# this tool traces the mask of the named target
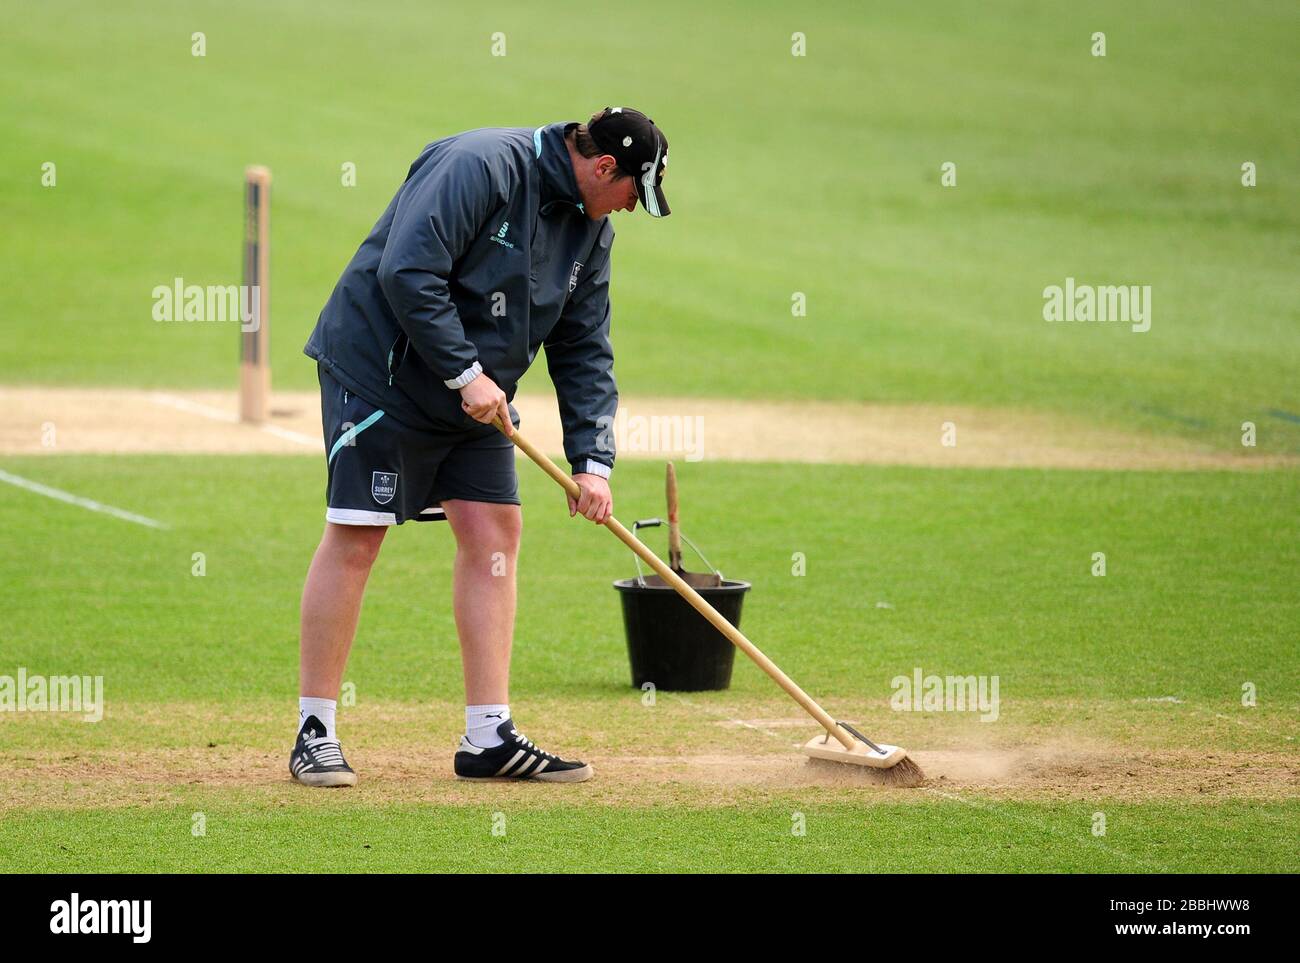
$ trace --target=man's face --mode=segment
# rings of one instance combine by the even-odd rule
[[[638,200],[634,178],[621,172],[613,156],[603,155],[586,161],[584,173],[578,173],[577,180],[586,215],[593,220],[599,220],[615,210],[634,211]]]

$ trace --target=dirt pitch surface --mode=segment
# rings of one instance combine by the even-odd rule
[[[580,786],[492,783],[491,787],[457,781],[451,771],[452,746],[459,730],[460,706],[448,704],[378,703],[342,710],[340,737],[361,781],[348,793],[377,802],[472,804],[487,797],[546,803],[562,798],[619,806],[754,804],[789,799],[860,799],[864,802],[922,802],[939,796],[976,805],[982,800],[1221,802],[1234,799],[1279,800],[1300,798],[1300,759],[1287,742],[1290,721],[1279,714],[1244,727],[1206,709],[1119,704],[1036,706],[1029,718],[1001,721],[996,734],[972,720],[917,717],[878,706],[864,723],[877,737],[908,746],[928,777],[920,789],[883,788],[858,767],[808,760],[796,750],[817,728],[776,696],[737,702],[724,694],[662,694],[657,708],[644,708],[636,691],[617,703],[550,699],[531,701],[516,710],[524,732],[549,747],[594,763],[596,777]],[[287,769],[295,706],[174,704],[120,705],[96,725],[30,712],[21,733],[13,730],[17,720],[0,721],[0,760],[8,775],[0,785],[0,813],[20,809],[174,805],[196,793],[237,791],[280,805],[314,792],[290,781]],[[1095,721],[1086,733],[1068,721],[1083,710]],[[1186,736],[1189,726],[1199,733],[1200,747]],[[590,719],[606,720],[594,732]]]
[[[1011,409],[929,405],[887,405],[811,402],[760,402],[707,399],[623,397],[614,429],[620,458],[910,465],[929,467],[1022,467],[1135,470],[1236,470],[1298,465],[1300,457],[1262,455],[1251,449],[1216,451],[1183,439],[1106,430],[1078,420]],[[315,392],[286,392],[275,395],[270,422],[258,427],[239,423],[234,392],[30,387],[0,387],[0,402],[7,416],[0,426],[0,454],[302,454],[322,451],[319,399]],[[547,453],[562,453],[562,436],[555,399],[547,395],[521,395],[515,400],[523,431]],[[956,445],[942,444],[945,422],[956,427]]]
[[[795,751],[758,753],[724,752],[677,756],[590,756],[598,775],[577,793],[589,801],[629,806],[650,806],[676,802],[713,806],[760,802],[769,795],[822,790],[860,794],[881,802],[899,802],[946,793],[985,799],[1220,802],[1229,799],[1275,800],[1300,797],[1300,766],[1294,755],[1183,751],[1122,752],[1099,745],[1063,744],[996,750],[950,747],[916,751],[913,756],[928,777],[919,789],[882,787],[856,767],[805,759]],[[10,774],[0,792],[0,810],[169,804],[178,790],[241,788],[280,797],[307,790],[288,779],[286,745],[282,751],[227,747],[136,751],[48,751],[5,754]],[[420,753],[355,745],[344,743],[350,761],[361,775],[357,794],[389,802],[468,803],[482,800],[483,787],[455,780],[451,768],[451,751]],[[575,792],[572,788],[530,783],[551,797]]]

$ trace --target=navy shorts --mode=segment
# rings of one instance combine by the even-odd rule
[[[327,457],[327,521],[339,524],[377,526],[397,525],[412,519],[420,521],[446,519],[440,504],[445,498],[519,505],[514,444],[497,430],[441,433],[418,430],[398,421],[349,390],[318,366],[321,388],[323,432]],[[518,416],[512,411],[512,421],[518,424]]]

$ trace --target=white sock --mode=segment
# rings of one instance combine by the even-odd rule
[[[466,737],[471,744],[480,748],[491,748],[501,745],[504,741],[496,732],[502,722],[511,718],[509,706],[502,704],[489,704],[487,705],[467,705],[465,710],[466,720]]]
[[[336,700],[310,697],[300,697],[300,710],[298,728],[299,732],[308,716],[314,716],[326,727],[325,737],[332,739],[337,739],[335,728]]]

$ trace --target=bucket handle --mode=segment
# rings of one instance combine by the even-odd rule
[[[681,537],[704,563],[718,578],[721,583],[726,580],[720,570],[713,566],[688,536],[680,532]],[[635,521],[632,526],[632,530],[634,537],[639,527],[658,527],[663,524],[661,519],[655,518]],[[637,582],[640,587],[645,587],[644,574],[642,570],[639,557],[634,554],[637,571]]]

